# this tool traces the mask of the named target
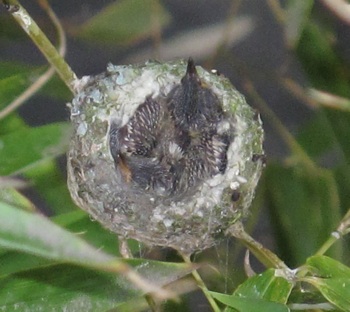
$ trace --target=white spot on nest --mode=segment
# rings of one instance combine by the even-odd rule
[[[163,219],[163,215],[158,211],[154,211],[154,213],[152,219],[156,221],[156,222],[164,220]]]
[[[116,103],[115,107],[117,111],[119,110],[121,105],[117,102],[119,99],[119,94],[112,89],[110,89],[106,91],[107,98],[108,96],[112,101],[116,101],[117,105]]]
[[[119,85],[123,85],[127,83],[127,82],[122,72],[119,72],[119,74],[116,80],[116,84]]]
[[[202,217],[203,217],[203,211],[198,211],[197,214],[197,216]]]
[[[238,182],[242,184],[243,184],[247,183],[247,179],[245,177],[237,175],[237,177],[236,177]]]
[[[237,168],[236,170],[233,168],[227,172],[227,179],[230,180],[236,180],[236,178],[239,174],[239,170]]]
[[[117,66],[109,62],[107,65],[107,72],[112,73],[116,71],[116,68]]]
[[[81,122],[78,127],[76,132],[78,136],[84,136],[86,134],[87,130],[87,126],[86,122]]]
[[[94,89],[90,94],[90,96],[93,102],[94,101],[96,103],[100,103],[103,99],[101,92],[97,89]]]
[[[89,76],[84,76],[80,79],[75,79],[73,82],[73,89],[77,91],[77,92],[81,92],[81,91],[86,85],[89,81],[91,77]]]
[[[213,202],[213,203],[209,203],[207,204],[208,208],[211,208],[213,205],[214,202],[214,205],[216,205],[220,203],[221,202],[222,190],[221,188],[214,188],[211,193],[211,198]]]
[[[170,219],[164,219],[163,222],[166,227],[170,227],[173,223],[174,221]]]
[[[222,183],[223,176],[220,174],[219,174],[215,176],[206,183],[211,187],[214,187],[220,184],[221,183]]]
[[[80,111],[77,107],[70,105],[69,106],[71,110],[71,117],[75,117],[80,115],[81,112]]]
[[[233,190],[237,190],[239,188],[240,184],[238,181],[234,181],[236,182],[231,182],[230,184],[230,188]]]

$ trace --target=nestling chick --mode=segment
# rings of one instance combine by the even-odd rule
[[[113,123],[110,129],[110,143],[111,153],[115,161],[116,168],[124,178],[124,183],[130,183],[132,187],[145,189],[161,196],[177,195],[185,192],[202,181],[214,175],[225,171],[227,159],[226,152],[229,145],[233,139],[233,135],[226,133],[218,133],[218,125],[224,120],[224,114],[220,103],[217,97],[199,78],[193,60],[189,59],[185,76],[181,79],[181,83],[177,85],[166,95],[153,99],[151,95],[146,98],[145,102],[140,105],[127,123],[122,127]]]

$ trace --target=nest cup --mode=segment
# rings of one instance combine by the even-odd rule
[[[226,78],[194,65],[192,59],[188,62],[180,61],[162,63],[150,61],[140,65],[116,66],[109,64],[106,71],[100,75],[83,77],[77,84],[79,92],[69,105],[73,130],[68,156],[68,186],[74,202],[105,227],[123,237],[135,239],[148,245],[171,247],[188,254],[213,246],[231,225],[247,216],[263,166],[263,130],[259,116],[252,110],[243,97]]]

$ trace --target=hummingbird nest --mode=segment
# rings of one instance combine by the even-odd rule
[[[108,229],[126,238],[132,238],[150,245],[171,247],[188,254],[208,248],[225,235],[225,231],[233,224],[247,215],[263,165],[263,132],[259,116],[248,106],[243,96],[233,88],[228,79],[195,65],[191,59],[187,62],[182,61],[163,63],[151,62],[141,65],[118,66],[108,65],[106,72],[96,76],[83,77],[79,82],[79,92],[69,105],[74,130],[68,154],[68,186],[75,202]]]

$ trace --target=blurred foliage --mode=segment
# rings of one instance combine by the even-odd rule
[[[10,180],[0,179],[0,311],[111,311],[139,311],[147,309],[147,302],[142,291],[135,288],[121,275],[117,275],[111,266],[120,264],[117,238],[75,207],[69,196],[64,177],[54,158],[65,153],[69,136],[69,126],[67,122],[31,127],[14,111],[0,121],[0,176],[24,178],[36,191],[49,207],[51,219],[41,216],[32,202],[17,190]],[[350,184],[350,113],[324,104],[326,100],[321,104],[315,103],[313,118],[300,129],[294,140],[299,149],[292,149],[287,159],[269,161],[255,206],[267,205],[277,246],[277,252],[290,268],[299,268],[295,271],[278,268],[271,268],[246,280],[234,289],[228,289],[228,294],[218,293],[215,288],[210,294],[225,311],[288,311],[297,307],[312,310],[316,303],[318,310],[350,311],[350,291],[349,242],[337,239],[349,232]],[[332,23],[327,22],[314,7],[314,1],[288,0],[283,8],[277,0],[266,1],[285,34],[286,48],[298,58],[308,80],[308,86],[350,100],[350,65],[338,54]],[[91,43],[102,42],[111,45],[130,46],[147,38],[158,38],[162,29],[171,22],[172,17],[161,1],[123,0],[109,5],[70,33],[74,36]],[[0,61],[0,111],[17,98],[45,70],[25,64]],[[187,264],[134,259],[126,262],[149,281],[160,286],[171,285],[180,294],[191,291],[194,287],[182,288],[183,278],[192,270]],[[0,41],[27,40],[7,16],[0,17]],[[56,76],[41,90],[42,94],[64,101],[69,98],[68,90]],[[205,281],[210,286],[243,273],[226,265],[224,276],[208,275]],[[186,301],[191,297],[187,294],[182,297],[183,303],[166,302],[163,311],[190,311],[190,306]],[[136,254],[140,249],[137,242],[130,241],[130,249]],[[324,166],[324,160],[334,154],[331,165]],[[309,89],[303,87],[303,98],[309,98]],[[274,127],[275,119],[263,116]],[[237,255],[241,247],[237,246],[231,253]],[[207,59],[211,61],[219,55],[209,55]],[[220,45],[218,53],[224,49]]]
[[[155,26],[159,27],[163,27],[170,22],[170,16],[162,6],[158,4],[158,1],[150,0],[152,1],[135,0],[131,1],[123,0],[111,4],[107,6],[98,14],[79,27],[76,34],[80,37],[92,42],[108,44],[129,45],[151,36],[154,30]]]

